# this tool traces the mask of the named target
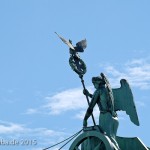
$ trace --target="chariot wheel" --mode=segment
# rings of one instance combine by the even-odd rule
[[[70,147],[69,150],[115,150],[114,146],[108,136],[104,135],[104,134],[97,131],[88,131],[84,132],[77,137],[73,142]]]

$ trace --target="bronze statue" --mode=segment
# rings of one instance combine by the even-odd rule
[[[134,102],[133,95],[127,80],[123,79],[120,79],[121,87],[116,89],[112,89],[108,80],[106,76],[102,73],[98,76],[92,78],[92,82],[96,90],[93,94],[90,94],[86,88],[84,82],[83,77],[86,72],[86,66],[84,62],[77,53],[79,52],[83,52],[87,45],[86,39],[79,42],[74,47],[71,40],[68,41],[56,33],[63,42],[69,46],[69,50],[70,54],[69,63],[72,69],[78,74],[83,86],[83,93],[86,97],[89,106],[88,106],[83,122],[83,129],[72,137],[71,140],[77,136],[78,136],[73,142],[68,150],[132,150],[149,150],[138,138],[130,138],[120,137],[116,136],[119,124],[118,120],[117,111],[125,111],[129,115],[130,119],[135,125],[139,126],[139,122],[135,104]],[[94,108],[97,103],[100,112],[99,119],[99,123],[100,124],[96,125],[94,117],[92,113]],[[87,126],[87,120],[91,115],[93,122],[94,126]],[[80,133],[83,131],[82,135]],[[88,99],[91,98],[91,101]]]
[[[87,120],[91,114],[95,105],[97,104],[99,108],[100,112],[99,121],[99,125],[101,129],[102,129],[115,145],[118,148],[116,149],[120,149],[118,144],[116,140],[116,136],[117,130],[119,124],[117,115],[116,111],[121,110],[125,110],[130,116],[132,121],[137,125],[139,125],[138,116],[137,118],[136,108],[133,99],[132,93],[130,89],[129,85],[125,79],[122,79],[121,82],[121,87],[118,89],[111,89],[110,85],[106,77],[102,72],[101,75],[102,76],[94,77],[92,78],[92,82],[94,86],[96,89],[93,95],[92,95],[87,91],[89,90],[84,90],[84,92],[82,92],[90,97],[91,97],[91,101],[84,118],[83,124],[86,128],[87,124]]]

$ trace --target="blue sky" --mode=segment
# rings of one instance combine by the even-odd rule
[[[150,117],[149,119],[150,92],[150,22],[149,18],[150,14],[150,1],[132,0],[121,1],[117,0],[105,0],[107,1],[97,0],[92,1],[78,0],[74,1],[66,0],[62,1],[36,0],[4,0],[0,2],[0,66],[1,70],[0,87],[0,139],[8,141],[14,139],[20,142],[27,140],[37,140],[37,145],[31,144],[24,146],[20,144],[14,146],[0,145],[0,149],[9,150],[38,150],[49,146],[69,136],[78,131],[82,128],[82,119],[87,107],[86,100],[82,93],[82,87],[79,78],[71,69],[68,63],[69,53],[67,46],[61,42],[54,33],[55,31],[67,39],[71,39],[74,44],[82,39],[86,38],[88,44],[85,52],[80,55],[87,65],[87,72],[84,77],[86,86],[91,92],[94,90],[91,81],[91,77],[99,75],[100,72],[104,72],[110,80],[112,87],[119,87],[119,82],[121,78],[126,78],[129,82],[133,91],[134,97],[137,107],[140,123],[140,127],[136,127],[125,113],[119,113],[120,121],[120,125],[118,131],[118,136],[131,137],[138,137],[148,146],[150,146],[149,135]],[[99,113],[95,109],[95,117]]]

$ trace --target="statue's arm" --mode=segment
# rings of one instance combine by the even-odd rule
[[[91,98],[93,97],[93,96],[90,92],[88,96]]]
[[[84,89],[83,92],[84,95],[86,95],[91,98],[94,96],[90,93],[89,92],[87,89]]]
[[[92,113],[93,111],[93,109],[97,102],[99,98],[99,91],[96,91],[93,95],[90,103],[85,115],[84,120],[88,120],[88,119]]]

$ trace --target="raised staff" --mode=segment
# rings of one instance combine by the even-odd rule
[[[70,54],[69,63],[71,67],[73,70],[74,71],[78,74],[80,79],[81,79],[81,81],[84,91],[86,91],[85,85],[84,82],[83,77],[86,72],[86,65],[82,59],[80,57],[78,53],[79,52],[84,52],[84,50],[87,46],[87,42],[86,39],[82,40],[75,44],[77,45],[75,46],[72,45],[72,41],[70,40],[68,41],[55,32],[62,41],[69,46],[69,50]],[[94,126],[96,125],[95,120],[93,114],[91,115],[93,122]],[[87,94],[85,94],[87,101],[87,102],[89,106],[90,102]]]

